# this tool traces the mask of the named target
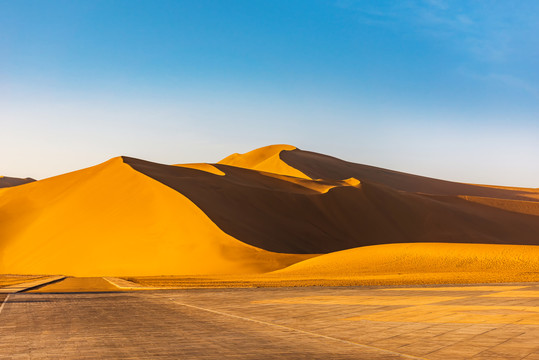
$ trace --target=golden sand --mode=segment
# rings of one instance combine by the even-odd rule
[[[218,162],[221,164],[233,166],[272,173],[302,178],[307,179],[311,178],[300,171],[288,165],[288,164],[281,160],[280,155],[282,151],[290,151],[296,149],[294,146],[288,145],[272,145],[254,150],[244,154],[235,153]]]
[[[0,193],[0,206],[2,213],[0,220],[0,273],[34,274],[39,273],[59,273],[78,276],[123,275],[149,275],[170,274],[255,273],[275,270],[311,256],[308,255],[292,255],[272,253],[243,243],[224,233],[195,205],[183,195],[140,173],[123,163],[122,158],[115,158],[98,166],[29,184],[24,186],[5,189]]]
[[[192,288],[302,286],[335,286],[380,285],[448,284],[500,283],[509,282],[532,282],[539,281],[539,246],[476,244],[418,243],[410,244],[392,244],[363,247],[318,256],[302,261],[280,270],[263,274],[235,276],[182,276],[134,277],[129,280],[148,286]],[[408,290],[434,291],[445,291],[445,288],[412,288]],[[466,287],[466,291],[484,291],[485,287]],[[521,287],[515,286],[506,288],[510,291]],[[524,295],[536,295],[524,291]]]
[[[60,274],[80,276],[132,276],[133,280],[148,285],[194,287],[428,284],[539,281],[539,202],[534,200],[539,190],[454,183],[347,162],[320,154],[306,152],[289,145],[272,145],[243,154],[233,154],[217,164],[200,163],[169,166],[127,158],[115,158],[94,167],[20,186],[0,189],[0,273],[37,274]]]
[[[323,255],[297,263],[274,273],[285,276],[316,274],[320,276],[330,276],[351,277],[364,274],[427,273],[442,273],[447,272],[470,273],[485,272],[522,273],[526,272],[539,274],[539,246],[512,245],[478,244],[426,243],[406,243],[402,244],[386,244],[356,248]]]
[[[9,286],[19,284],[26,282],[43,278],[43,276],[35,275],[0,275],[0,288]]]

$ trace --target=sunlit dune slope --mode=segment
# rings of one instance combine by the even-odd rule
[[[91,275],[135,275],[238,273],[254,273],[278,269],[310,256],[277,254],[262,250],[241,242],[221,231],[195,204],[178,192],[134,170],[118,157],[98,166],[21,186],[0,190],[0,273]]]
[[[30,178],[16,178],[12,177],[0,176],[0,188],[11,187],[20,185],[28,183],[35,181],[34,179]]]
[[[179,276],[141,277],[129,279],[146,286],[157,286],[191,288],[308,286],[348,286],[381,285],[444,284],[465,284],[521,282],[539,282],[539,246],[513,245],[432,243],[404,243],[402,244],[387,244],[361,247],[318,256],[294,264],[286,268],[272,272],[252,275],[204,276],[185,277]],[[431,287],[415,287],[410,291],[447,291],[447,288]],[[392,287],[384,290],[400,289]]]
[[[315,274],[322,277],[360,277],[372,274],[417,273],[441,273],[450,272],[469,273],[471,277],[483,272],[518,273],[535,273],[535,277],[539,279],[539,246],[474,244],[422,243],[404,243],[402,244],[388,244],[356,248],[323,255],[294,264],[284,269],[275,271],[274,274],[286,277],[293,276],[307,276],[311,277]]]
[[[351,179],[347,181],[316,181],[286,177],[235,167],[217,164],[216,168],[223,172],[224,176],[194,169],[163,165],[126,157],[124,161],[135,169],[183,194],[207,214],[210,219],[226,233],[243,242],[270,251],[286,253],[325,253],[367,245],[410,242],[440,242],[463,243],[539,244],[539,217],[527,214],[522,214],[471,202],[457,197],[445,196],[428,196],[397,191],[385,186]]]
[[[235,153],[218,162],[220,164],[227,165],[272,173],[309,179],[309,177],[295,168],[290,166],[281,160],[281,153],[297,149],[293,146],[289,145],[272,145],[256,149],[244,154]]]
[[[353,177],[363,181],[371,182],[385,185],[397,190],[438,195],[464,195],[505,199],[535,201],[539,201],[539,193],[538,189],[510,188],[485,186],[451,182],[415,175],[344,161],[334,157],[297,149],[280,152],[280,159],[289,166],[305,174],[310,178],[337,179],[344,179]]]

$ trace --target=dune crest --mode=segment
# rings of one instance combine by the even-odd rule
[[[203,171],[217,175],[222,176],[226,174],[214,166],[210,164],[204,163],[191,163],[189,164],[177,164],[173,166],[175,166],[189,168],[197,170]]]
[[[243,154],[234,153],[218,162],[220,164],[244,168],[278,174],[308,179],[312,179],[295,168],[290,166],[281,159],[281,153],[297,149],[296,147],[289,145],[272,145],[260,148],[259,148]]]

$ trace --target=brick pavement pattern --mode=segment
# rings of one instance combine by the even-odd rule
[[[512,284],[503,286],[479,286],[402,288],[388,287],[219,289],[76,293],[23,293],[10,295],[0,315],[0,359],[374,359],[539,359],[539,284]]]

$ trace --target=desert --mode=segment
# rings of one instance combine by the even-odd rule
[[[116,0],[112,1],[17,0],[0,2],[0,355],[0,360],[308,360],[539,360],[539,65],[539,1],[504,1],[424,0],[388,1],[329,0],[315,1]]]
[[[127,157],[118,157],[93,167],[22,185],[2,189],[0,193],[2,252],[1,273],[26,275],[45,274],[62,274],[70,276],[181,276],[232,275],[286,277],[294,276],[348,278],[396,273],[445,273],[444,283],[450,281],[452,275],[460,284],[467,275],[480,283],[482,271],[486,281],[533,281],[538,273],[537,235],[539,231],[537,189],[503,188],[449,182],[352,163],[324,155],[301,150],[289,145],[271,145],[243,154],[234,154],[214,164],[164,165]],[[425,282],[417,274],[416,282]]]
[[[238,358],[389,359],[527,359],[537,353],[539,273],[539,189],[458,183],[349,162],[289,145],[277,144],[231,155],[215,163],[162,164],[120,155],[98,165],[36,181],[5,181],[0,196],[0,357],[24,354],[37,358],[145,358],[149,354],[163,358],[219,359],[225,356]],[[103,343],[96,340],[112,336],[111,340]]]

